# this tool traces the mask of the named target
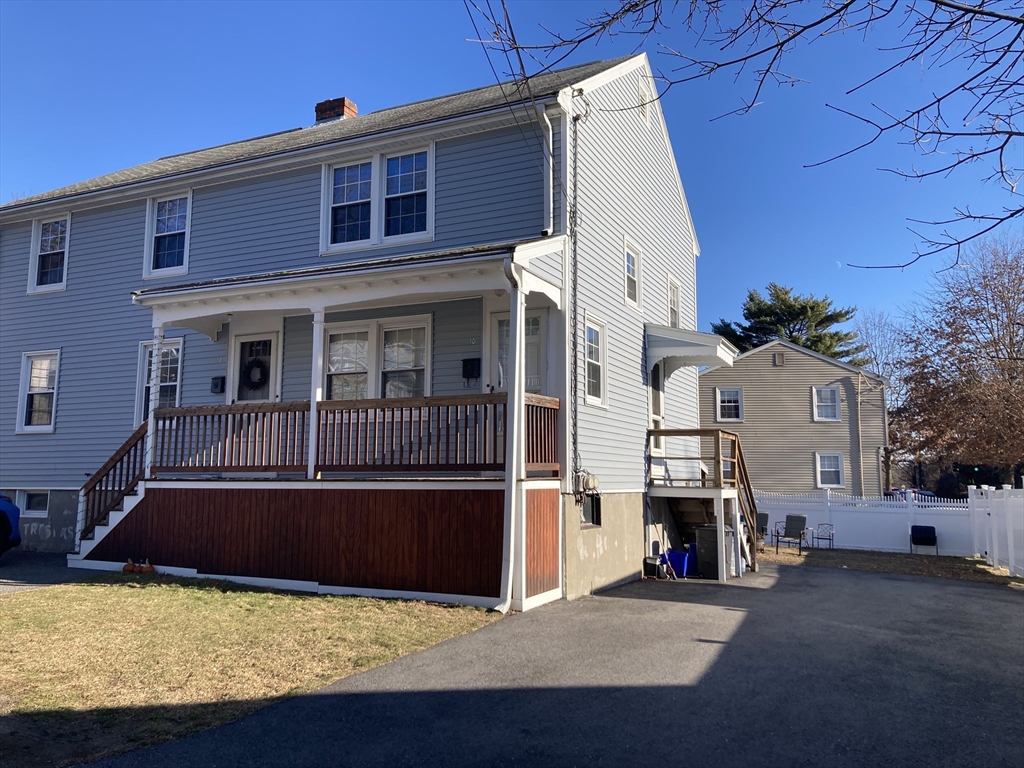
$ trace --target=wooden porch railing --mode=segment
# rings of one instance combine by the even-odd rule
[[[309,401],[282,403],[245,404],[157,409],[155,413],[156,428],[154,473],[202,473],[224,471],[305,472],[307,468]]]
[[[120,448],[93,474],[80,491],[80,497],[82,504],[81,527],[79,534],[80,539],[89,535],[102,520],[122,502],[124,498],[134,490],[145,474],[145,437],[147,433],[147,423],[143,422]]]
[[[699,448],[696,455],[652,455],[650,460],[665,464],[665,475],[659,476],[650,475],[650,483],[654,486],[704,488],[735,488],[748,534],[748,545],[751,567],[756,567],[756,518],[757,510],[738,435],[724,430],[706,429],[648,429],[649,445],[667,445],[665,438],[696,438]]]
[[[324,401],[318,404],[319,430],[319,449],[318,472],[381,471],[502,471],[505,464],[506,393],[494,393],[463,396],[335,401]]]
[[[550,473],[557,475],[560,469],[558,453],[558,416],[560,401],[556,398],[527,393],[525,397],[525,463],[527,472]]]

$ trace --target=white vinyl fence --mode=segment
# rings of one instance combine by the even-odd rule
[[[907,499],[854,497],[825,490],[812,494],[793,495],[754,491],[758,511],[769,515],[769,531],[773,533],[776,523],[791,514],[807,515],[807,528],[815,528],[824,522],[835,526],[835,547],[840,548],[901,552],[910,551],[909,532],[912,525],[933,526],[936,530],[938,554],[964,556],[985,555],[991,564],[1009,568],[1015,575],[1024,575],[1024,490],[1005,488],[1001,489],[983,488],[971,489],[968,500],[923,499],[907,493]]]

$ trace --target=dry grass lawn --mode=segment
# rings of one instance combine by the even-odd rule
[[[984,559],[974,558],[902,553],[892,553],[858,550],[804,549],[802,554],[798,554],[797,547],[781,547],[777,556],[774,545],[768,545],[765,552],[757,552],[757,562],[852,569],[931,577],[1006,585],[1016,588],[1024,588],[1024,579],[1009,576],[1007,569],[996,569],[988,566]]]
[[[268,704],[478,628],[499,617],[479,609],[400,601],[277,593],[224,582],[110,574],[84,584],[70,584],[0,596],[0,766],[61,766],[174,738],[238,718]]]

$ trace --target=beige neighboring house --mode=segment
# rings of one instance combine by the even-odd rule
[[[702,427],[723,429],[738,433],[753,489],[772,492],[805,493],[824,488],[855,495],[880,496],[883,492],[882,452],[887,443],[886,380],[871,372],[779,339],[737,356],[733,367],[715,366],[699,372],[700,423]]]

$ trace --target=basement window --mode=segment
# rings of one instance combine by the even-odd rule
[[[581,522],[584,527],[601,527],[601,496],[597,495],[589,494],[584,496],[581,508]]]

